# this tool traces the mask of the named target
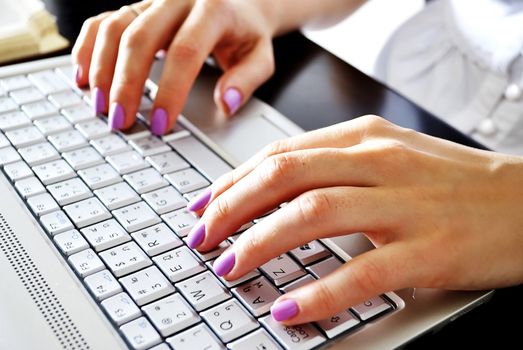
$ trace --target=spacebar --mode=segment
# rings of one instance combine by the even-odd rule
[[[169,143],[173,148],[198,170],[211,181],[215,181],[218,177],[232,169],[229,165],[198,140],[192,136],[188,136],[180,139],[174,140]]]

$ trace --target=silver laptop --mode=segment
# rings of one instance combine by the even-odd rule
[[[395,348],[452,320],[488,299],[493,292],[453,292],[423,289],[395,291],[377,296],[325,320],[294,327],[283,327],[272,320],[269,311],[272,301],[282,293],[327,274],[348,259],[373,247],[362,235],[315,241],[284,254],[236,281],[226,281],[213,274],[212,262],[243,231],[257,222],[247,223],[214,251],[202,254],[187,248],[184,239],[197,218],[185,209],[186,203],[219,176],[239,164],[269,142],[304,131],[262,101],[253,99],[231,121],[225,121],[216,111],[211,97],[216,76],[207,73],[199,78],[175,130],[161,139],[151,135],[146,125],[161,70],[161,63],[155,64],[145,89],[136,126],[124,133],[110,133],[104,117],[94,116],[88,92],[74,87],[69,56],[0,68],[0,277],[0,349],[235,349],[307,349],[329,347],[333,349],[360,348]]]

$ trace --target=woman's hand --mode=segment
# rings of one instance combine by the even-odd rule
[[[166,49],[165,65],[151,119],[151,130],[160,136],[172,128],[182,108],[191,86],[210,52],[224,71],[215,89],[215,101],[225,114],[230,115],[237,111],[259,85],[272,75],[274,67],[271,39],[276,29],[269,1],[213,0],[146,0],[122,8],[118,11],[104,13],[85,22],[73,50],[73,60],[77,67],[77,83],[81,86],[90,84],[97,113],[109,113],[109,125],[116,129],[125,129],[133,124],[147,78],[156,53],[162,49]]]
[[[201,220],[188,235],[188,244],[203,251],[211,249],[237,230],[240,226],[284,202],[289,203],[244,232],[214,264],[217,273],[233,280],[285,252],[315,239],[338,236],[362,231],[378,248],[354,258],[326,277],[282,296],[273,307],[281,317],[281,308],[286,308],[287,316],[278,318],[289,325],[322,319],[379,294],[408,287],[428,287],[450,289],[484,289],[518,284],[523,281],[523,159],[470,148],[398,127],[378,117],[368,116],[274,143],[235,170],[216,181],[212,187],[189,205],[190,209],[199,211],[206,207]]]

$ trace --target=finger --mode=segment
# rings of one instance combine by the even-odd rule
[[[72,50],[72,59],[74,66],[74,73],[76,84],[80,87],[86,86],[89,81],[89,68],[91,63],[91,59],[100,23],[109,16],[110,12],[106,12],[94,17],[87,19],[83,24],[79,35]]]
[[[113,129],[126,129],[134,123],[143,92],[143,88],[156,53],[161,49],[166,47],[190,10],[190,5],[188,1],[163,1],[153,3],[146,11],[139,16],[127,27],[123,33],[119,48],[115,71],[110,93],[110,106],[116,105],[120,107],[111,109],[122,113],[118,115],[110,113],[109,122]]]
[[[273,55],[272,42],[270,38],[262,38],[257,41],[253,48],[246,53],[243,57],[237,58],[238,62],[230,67],[227,67],[224,74],[219,80],[215,89],[214,97],[216,105],[227,115],[233,115],[250,97],[256,88],[266,81],[274,72],[274,59]]]
[[[128,6],[124,6],[120,10],[113,12],[100,23],[98,32],[92,55],[89,71],[89,81],[92,91],[92,99],[96,114],[105,114],[108,110],[109,93],[114,73],[114,70],[118,54],[118,49],[122,34],[127,26],[136,18],[136,14]],[[144,11],[149,5],[148,0],[134,5],[138,11]]]
[[[215,261],[214,266],[216,273],[220,275],[225,275],[226,279],[234,280],[262,265],[273,258],[315,239],[330,237],[356,232],[378,232],[389,235],[386,239],[391,239],[393,230],[405,215],[403,211],[397,210],[397,205],[393,205],[384,199],[384,191],[378,188],[333,187],[322,189],[312,190],[301,195],[282,208],[262,220],[240,235],[232,247]]]
[[[220,195],[216,200],[211,203],[204,213],[200,223],[189,233],[188,242],[193,249],[195,243],[200,243],[199,249],[205,251],[213,247],[228,237],[244,224],[275,208],[282,203],[312,189],[336,186],[372,186],[376,184],[378,179],[378,172],[373,170],[374,164],[365,160],[365,152],[349,148],[350,149],[324,149],[302,150],[284,153],[268,158],[259,166],[235,185]],[[202,230],[199,225],[205,225],[205,237],[200,237]]]
[[[219,9],[215,7],[214,2],[206,2],[202,1],[195,4],[192,10],[180,28],[168,50],[164,68],[158,89],[151,118],[151,130],[154,134],[162,135],[173,127],[197,75],[201,69],[206,59],[213,49],[224,31],[225,26]]]
[[[268,145],[245,162],[232,171],[223,175],[219,178],[203,193],[189,203],[188,208],[194,211],[200,210],[219,196],[219,195],[238,182],[269,157],[291,151],[318,148],[340,148],[349,147],[358,144],[365,138],[368,133],[369,128],[375,129],[377,135],[383,127],[380,124],[384,119],[374,116],[365,116],[342,123],[312,131],[285,139],[276,141]]]
[[[369,251],[350,260],[333,272],[317,281],[308,284],[284,295],[277,300],[271,308],[272,317],[276,320],[289,325],[299,324],[324,319],[383,293],[416,285],[420,273],[416,258],[416,250],[411,244],[399,242],[390,244],[380,248]]]

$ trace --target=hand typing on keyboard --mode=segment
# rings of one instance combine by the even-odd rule
[[[239,235],[232,236],[233,245],[212,263],[215,273],[227,280],[235,280],[258,268],[276,285],[297,278],[305,273],[295,260],[306,266],[308,259],[320,259],[326,255],[318,244],[307,244],[315,239],[333,237],[361,231],[378,247],[342,264],[332,256],[304,269],[310,273],[283,288],[285,295],[271,294],[275,302],[271,309],[274,319],[292,325],[325,319],[350,307],[364,320],[367,306],[372,305],[378,308],[387,305],[372,296],[408,287],[425,287],[451,289],[486,289],[517,284],[523,281],[523,263],[521,231],[523,220],[519,213],[521,206],[521,158],[469,148],[401,128],[375,116],[368,116],[273,143],[238,168],[223,176],[188,204],[189,208],[203,215],[185,239],[189,246],[204,251],[212,249],[244,224],[275,208],[279,208]],[[267,306],[262,301],[270,300],[266,279],[261,277],[248,285],[233,289],[252,310]],[[267,318],[260,321],[270,328],[274,320]],[[335,316],[343,320],[352,315]],[[295,259],[289,259],[288,250]]]

